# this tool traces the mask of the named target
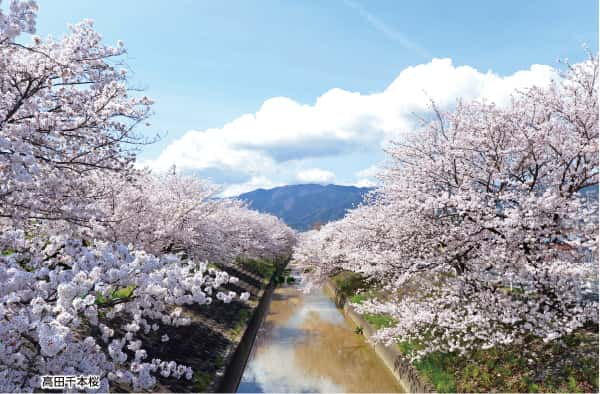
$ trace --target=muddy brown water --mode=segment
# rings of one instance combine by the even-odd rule
[[[320,289],[306,295],[293,286],[285,286],[276,289],[266,316],[257,336],[237,392],[403,392],[401,387],[361,334],[355,334],[355,328],[335,306],[333,302]]]

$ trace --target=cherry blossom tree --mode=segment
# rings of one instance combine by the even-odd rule
[[[435,120],[387,148],[389,163],[380,175],[382,185],[368,203],[348,213],[345,218],[302,236],[294,258],[311,269],[311,275],[321,276],[340,268],[362,273],[385,284],[386,296],[358,306],[363,311],[390,314],[398,323],[393,327],[380,330],[376,339],[390,342],[399,340],[419,342],[414,357],[436,350],[459,351],[511,343],[525,343],[532,338],[554,339],[586,324],[598,322],[598,298],[584,291],[587,284],[597,277],[598,266],[585,257],[591,252],[598,255],[598,201],[582,199],[582,191],[598,184],[598,57],[592,55],[586,62],[567,66],[560,78],[547,87],[533,87],[516,93],[510,106],[503,108],[484,101],[458,102],[454,112],[446,113],[433,107]]]
[[[176,326],[190,324],[190,319],[182,314],[181,305],[212,303],[213,296],[226,303],[237,297],[236,293],[218,290],[221,285],[238,280],[224,272],[208,268],[206,263],[183,261],[176,255],[164,255],[159,258],[142,251],[132,251],[122,244],[97,241],[87,245],[81,241],[58,236],[48,238],[26,237],[22,231],[4,232],[0,241],[6,248],[0,259],[0,390],[7,392],[39,390],[41,375],[97,375],[101,377],[101,390],[107,391],[111,382],[128,385],[135,391],[151,388],[156,382],[156,376],[191,379],[193,371],[188,367],[173,362],[156,359],[149,360],[139,335],[158,331],[163,332],[170,325]],[[241,293],[242,300],[248,300],[248,293]],[[162,341],[169,341],[167,333],[162,335]]]
[[[272,215],[258,212],[247,208],[244,204],[237,201],[230,201],[227,209],[215,210],[209,219],[219,229],[218,231],[228,253],[226,256],[230,259],[234,257],[259,258],[271,259],[284,258],[291,256],[292,249],[296,241],[296,234],[280,219]]]
[[[133,182],[118,180],[105,187],[112,189],[109,197],[103,200],[102,211],[106,212],[104,221],[97,221],[95,228],[95,237],[130,244],[136,248],[155,254],[177,251],[182,251],[194,259],[214,261],[229,261],[239,256],[254,258],[274,258],[290,255],[295,238],[295,233],[279,219],[274,216],[250,210],[240,200],[216,198],[218,188],[200,179],[171,172],[164,174],[153,174],[143,170],[134,178]],[[103,182],[113,182],[106,178]]]
[[[70,34],[59,40],[33,36],[30,44],[23,44],[25,38],[20,33],[34,33],[37,7],[33,1],[12,1],[8,13],[0,13],[0,179],[0,216],[15,221],[35,219],[64,220],[80,224],[99,214],[93,204],[103,196],[103,190],[95,185],[93,174],[126,176],[132,168],[134,157],[131,147],[144,141],[133,132],[135,128],[149,116],[151,101],[148,97],[132,97],[127,82],[127,70],[119,65],[125,50],[121,42],[112,47],[102,44],[100,35],[94,30],[92,21],[84,21],[70,27]]]
[[[146,142],[135,134],[135,129],[150,116],[151,99],[132,95],[127,83],[127,70],[119,66],[125,50],[120,42],[114,47],[103,45],[90,20],[71,26],[69,35],[60,40],[33,36],[31,44],[24,44],[23,33],[35,33],[36,2],[14,0],[6,12],[0,12],[0,392],[39,391],[41,375],[99,375],[103,392],[116,383],[137,391],[151,389],[158,376],[191,379],[193,370],[169,360],[149,359],[141,337],[156,334],[163,341],[169,341],[167,327],[189,324],[189,319],[182,314],[182,305],[207,304],[216,299],[227,304],[237,297],[244,303],[250,296],[225,290],[220,286],[238,281],[224,272],[208,267],[207,258],[224,261],[240,255],[272,258],[289,256],[296,234],[275,217],[250,211],[239,201],[213,200],[216,188],[198,179],[174,174],[160,175],[134,169],[134,145]]]
[[[26,231],[5,229],[0,241],[0,390],[8,392],[39,389],[41,375],[97,375],[101,377],[102,390],[108,390],[111,384],[125,385],[136,391],[153,388],[158,376],[191,379],[193,371],[188,367],[168,360],[148,359],[148,352],[142,345],[142,337],[157,331],[163,341],[169,341],[168,327],[189,324],[190,319],[183,316],[181,306],[217,302],[229,303],[237,297],[242,302],[249,300],[249,292],[237,293],[225,290],[220,286],[238,281],[225,272],[209,268],[207,259],[227,261],[239,256],[274,258],[290,256],[295,234],[277,218],[247,209],[240,201],[212,200],[215,188],[196,178],[174,174],[156,175],[141,171],[132,181],[104,179],[96,182],[111,191],[97,204],[104,217],[79,230],[62,227],[54,221],[28,226]],[[192,259],[182,257],[180,251]]]

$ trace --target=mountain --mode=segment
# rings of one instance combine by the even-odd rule
[[[371,190],[371,188],[360,188],[352,186],[304,184],[277,187],[269,190],[259,189],[241,195],[237,198],[248,202],[252,209],[272,214],[282,219],[291,227],[300,231],[309,230],[313,225],[318,223],[322,224],[342,218],[347,210],[357,206],[362,200],[364,194]]]
[[[238,198],[249,203],[250,207],[259,211],[272,214],[282,219],[291,227],[300,231],[309,230],[313,225],[318,223],[322,224],[342,218],[347,210],[356,206],[361,202],[365,193],[369,192],[372,188],[360,188],[351,186],[308,184],[284,186],[266,190],[260,189],[239,195]],[[583,189],[581,193],[588,198],[598,200],[598,185]]]

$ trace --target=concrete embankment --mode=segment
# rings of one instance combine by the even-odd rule
[[[239,342],[230,347],[230,350],[225,357],[225,370],[222,376],[217,379],[214,386],[217,392],[229,393],[236,392],[242,376],[251,351],[257,334],[265,315],[268,310],[273,293],[277,285],[276,280],[286,266],[281,264],[271,278],[267,286],[261,290],[256,296],[259,302],[248,321],[246,325],[242,330]]]
[[[435,392],[433,386],[423,380],[416,370],[396,346],[386,346],[382,343],[373,345],[375,352],[392,372],[394,376],[397,380],[407,392],[418,393],[431,393]],[[363,335],[369,339],[376,331],[346,300],[344,296],[339,293],[334,283],[329,279],[324,286],[325,293],[335,302],[338,307],[343,310],[344,315],[358,327],[362,328]]]

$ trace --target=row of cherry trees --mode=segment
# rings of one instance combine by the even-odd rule
[[[389,314],[398,322],[393,327],[382,329],[375,336],[381,341],[411,341],[419,344],[413,353],[414,358],[433,351],[466,351],[504,344],[524,344],[533,338],[555,339],[587,324],[598,323],[598,296],[585,291],[597,279],[598,265],[588,257],[598,255],[598,200],[582,199],[582,192],[598,186],[598,57],[591,55],[586,62],[566,66],[558,79],[546,87],[534,87],[515,93],[511,105],[502,108],[485,101],[459,102],[451,113],[442,112],[432,105],[433,121],[424,123],[421,129],[390,145],[387,150],[388,164],[380,172],[381,185],[361,207],[350,211],[343,219],[302,235],[293,257],[318,280],[340,269],[357,272],[374,279],[386,289],[384,297],[357,306],[364,312]]]
[[[70,27],[70,33],[61,40],[32,36],[28,45],[26,33],[34,34],[37,7],[34,1],[12,1],[7,11],[0,14],[0,392],[40,390],[41,375],[100,375],[102,390],[107,391],[111,382],[128,385],[135,391],[151,388],[159,376],[191,379],[193,370],[168,360],[149,359],[139,334],[156,334],[168,342],[167,326],[189,324],[180,306],[212,303],[213,297],[227,304],[237,297],[244,303],[250,295],[222,290],[222,285],[238,281],[224,272],[209,268],[207,261],[228,261],[237,256],[279,258],[290,254],[296,234],[277,218],[247,209],[240,201],[214,199],[217,189],[201,180],[172,173],[156,174],[135,168],[135,145],[147,142],[134,131],[147,122],[153,101],[128,88],[126,67],[122,67],[124,45],[105,46],[89,20]]]

